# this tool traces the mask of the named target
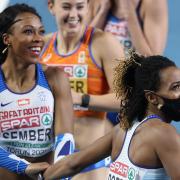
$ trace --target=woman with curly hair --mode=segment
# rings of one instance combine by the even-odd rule
[[[115,73],[114,88],[118,97],[124,98],[121,101],[121,120],[120,124],[114,127],[113,131],[98,140],[90,146],[79,152],[69,156],[63,160],[48,168],[44,175],[46,180],[63,177],[70,175],[74,175],[88,165],[97,161],[110,155],[113,161],[110,166],[108,180],[117,179],[130,180],[138,179],[142,180],[149,179],[153,180],[164,179],[162,180],[171,179],[176,180],[180,179],[180,170],[179,172],[180,161],[178,157],[180,156],[180,138],[174,127],[170,123],[172,120],[179,121],[180,117],[180,70],[174,63],[174,62],[163,56],[151,56],[145,57],[132,52],[131,54],[126,60],[122,60],[116,68]]]

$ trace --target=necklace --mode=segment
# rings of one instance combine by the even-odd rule
[[[163,121],[162,118],[157,115],[153,114],[148,116],[144,119],[145,121],[149,119],[153,119],[156,118],[161,120],[162,121]]]

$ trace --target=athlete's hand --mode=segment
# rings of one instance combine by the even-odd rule
[[[33,163],[29,164],[25,171],[25,174],[33,179],[36,179],[37,180],[38,175],[40,172],[44,172],[49,166],[49,164],[45,162],[41,162],[43,163]]]
[[[71,90],[72,97],[73,101],[73,103],[76,107],[76,105],[81,105],[82,103],[82,95],[84,94],[80,93],[75,92],[72,88]]]

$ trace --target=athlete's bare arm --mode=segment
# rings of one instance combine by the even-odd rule
[[[91,109],[95,109],[97,111],[102,111],[109,112],[107,111],[115,112],[119,111],[120,107],[120,99],[117,99],[116,94],[114,93],[108,93],[110,94],[105,94],[100,96],[98,95],[92,95],[91,93],[90,98],[89,108]],[[76,93],[76,92],[72,90],[73,103],[79,105],[81,104],[82,100],[82,95],[84,94],[78,93]]]
[[[46,75],[48,79],[48,81],[50,85],[51,86],[55,101],[55,114],[54,129],[55,135],[61,134],[64,133],[73,133],[73,113],[72,98],[70,88],[69,80],[67,76],[64,72],[64,71],[57,67],[48,67],[46,71]]]
[[[162,163],[167,173],[171,178],[173,180],[179,180],[180,178],[180,170],[179,172],[180,162],[179,158],[180,156],[180,137],[175,128],[172,126],[168,124],[165,125],[160,127],[157,132],[155,138],[154,144],[156,148],[156,151],[157,155]]]
[[[89,3],[89,10],[87,23],[91,26],[98,28],[103,29],[107,19],[107,16],[111,7],[111,0],[91,0]]]
[[[143,0],[142,2],[140,14],[142,22],[143,22],[143,27],[141,27],[140,23],[137,16],[136,8],[137,4],[134,2],[138,0],[132,0],[127,2],[129,3],[128,7],[128,11],[129,11],[127,20],[128,22],[128,26],[131,36],[132,41],[135,48],[139,53],[146,55],[158,54],[162,54],[163,51],[165,47],[167,37],[168,25],[168,18],[167,1],[165,0],[157,0],[154,4],[154,0]]]
[[[110,155],[111,154],[112,144],[113,135],[114,131],[111,131],[110,133],[106,135],[99,139],[95,142],[86,148],[78,152],[68,156],[63,159],[55,164],[51,166],[46,170],[44,174],[45,180],[49,180],[61,178],[65,176],[72,176],[81,171],[81,170],[89,165],[99,161],[100,160]]]

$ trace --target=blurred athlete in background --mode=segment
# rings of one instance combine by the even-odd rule
[[[112,106],[106,104],[108,101],[111,105],[112,97],[112,87],[113,69],[117,63],[117,58],[118,59],[124,56],[123,50],[118,41],[109,34],[97,29],[87,26],[86,25],[86,18],[88,10],[88,0],[49,0],[48,2],[49,10],[55,17],[58,30],[54,33],[47,35],[47,43],[41,55],[41,62],[51,66],[60,66],[69,76],[71,85],[74,105],[76,105],[75,118],[75,130],[76,148],[81,149],[87,146],[106,133],[105,124],[107,123],[105,119],[105,113],[101,111],[109,109],[112,110]],[[102,168],[91,172],[83,173],[72,179],[104,179],[108,168]],[[103,167],[107,164],[104,160],[100,166]],[[119,103],[118,101],[115,110],[119,109]],[[108,127],[111,127],[110,122]]]

